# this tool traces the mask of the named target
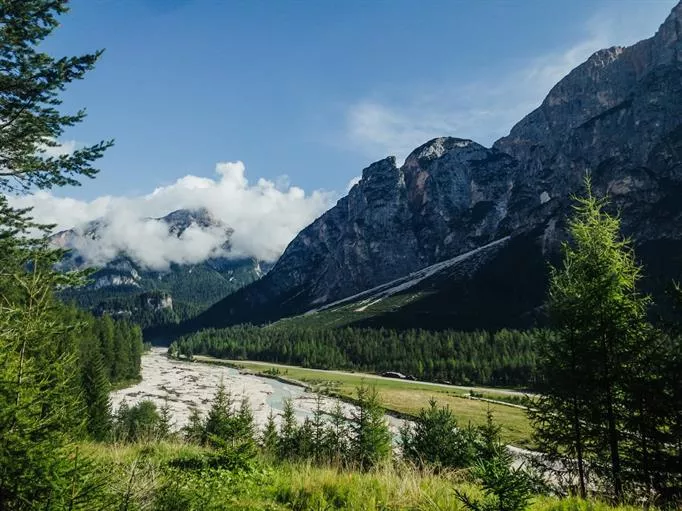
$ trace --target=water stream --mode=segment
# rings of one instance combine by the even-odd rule
[[[111,396],[113,409],[116,410],[124,400],[130,406],[145,400],[151,400],[160,407],[167,403],[172,413],[175,422],[174,427],[178,429],[187,424],[191,408],[196,406],[204,415],[209,407],[221,379],[230,390],[237,401],[241,401],[242,397],[247,397],[253,410],[255,423],[259,428],[264,425],[271,410],[276,416],[282,411],[285,399],[291,399],[298,419],[302,421],[311,414],[315,407],[316,394],[308,392],[302,387],[259,376],[241,373],[236,369],[221,365],[173,360],[166,357],[166,348],[155,348],[142,356],[142,381],[134,386],[113,392]],[[335,399],[324,397],[324,407],[328,412],[336,405]],[[401,422],[393,417],[387,417],[391,428],[395,434]],[[342,402],[345,413],[349,414],[353,406]]]

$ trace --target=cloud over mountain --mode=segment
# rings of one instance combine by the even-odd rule
[[[274,182],[262,178],[252,184],[246,179],[244,163],[238,162],[220,162],[216,166],[216,179],[188,175],[167,186],[159,187],[149,194],[131,197],[104,196],[88,201],[56,196],[49,192],[41,191],[31,195],[9,198],[13,206],[20,207],[32,207],[34,219],[44,223],[56,224],[56,231],[78,227],[84,228],[89,222],[98,221],[98,240],[84,237],[77,242],[77,249],[93,264],[102,264],[110,260],[120,252],[124,252],[142,265],[156,269],[163,269],[170,263],[194,263],[216,255],[227,255],[231,257],[253,257],[267,261],[274,261],[298,232],[327,209],[335,197],[330,193],[318,190],[307,194],[300,188],[289,184],[285,177]],[[204,208],[216,222],[210,225],[192,225],[179,236],[169,231],[167,225],[153,218],[162,216],[179,209],[199,210]],[[227,254],[224,249],[227,227],[233,230],[230,236],[230,250]]]

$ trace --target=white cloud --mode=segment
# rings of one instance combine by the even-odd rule
[[[100,219],[102,239],[96,242],[85,238],[78,241],[77,249],[93,264],[102,264],[123,251],[145,266],[157,269],[166,268],[170,262],[195,263],[215,255],[224,255],[225,228],[221,227],[202,228],[194,226],[186,230],[180,238],[168,232],[166,225],[149,218],[163,216],[174,210],[206,208],[214,218],[233,229],[229,257],[249,256],[269,261],[275,260],[298,232],[325,211],[336,197],[327,192],[317,191],[307,194],[300,188],[289,185],[288,180],[282,177],[275,182],[260,178],[255,184],[249,184],[245,175],[245,165],[241,162],[221,162],[216,165],[217,179],[188,175],[167,186],[159,187],[149,194],[135,197],[105,196],[88,201],[56,196],[44,191],[31,195],[10,198],[11,203],[18,207],[33,207],[32,214],[38,221],[57,225],[57,230],[67,229]]]
[[[513,71],[493,73],[486,79],[464,82],[454,81],[442,87],[434,87],[427,91],[403,90],[401,96],[388,99],[364,98],[349,106],[346,113],[346,137],[348,142],[372,158],[378,159],[388,154],[395,155],[400,163],[416,147],[432,138],[447,135],[471,139],[486,145],[507,134],[513,125],[540,104],[553,85],[597,50],[616,45],[628,45],[652,35],[675,4],[677,0],[667,0],[660,2],[621,2],[609,4],[610,8],[601,10],[585,22],[584,36],[569,47],[555,50],[525,60]]]

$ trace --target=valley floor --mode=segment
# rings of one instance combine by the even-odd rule
[[[172,359],[166,356],[166,348],[156,347],[142,356],[141,363],[142,379],[134,385],[112,392],[111,397],[114,412],[124,402],[132,406],[149,399],[160,408],[167,404],[173,417],[174,429],[178,430],[187,424],[191,409],[196,407],[203,415],[207,412],[221,380],[232,393],[236,402],[246,397],[249,401],[254,414],[254,423],[259,429],[264,426],[271,411],[276,415],[282,412],[285,400],[291,399],[297,416],[300,421],[311,415],[316,406],[314,393],[308,392],[299,384],[292,384],[274,379],[268,375],[255,375],[221,364],[194,362]],[[388,416],[391,431],[396,435],[402,421],[397,418]],[[324,409],[331,410],[337,400],[326,396],[323,401]],[[342,406],[348,411],[352,405],[342,402]]]
[[[517,404],[524,401],[525,395],[521,392],[505,389],[455,386],[443,384],[394,379],[371,374],[311,369],[293,366],[253,361],[224,360],[203,356],[194,356],[196,361],[224,364],[264,376],[277,376],[293,382],[302,384],[316,392],[337,396],[343,399],[352,399],[357,386],[363,383],[369,383],[377,387],[383,406],[389,411],[401,415],[412,416],[428,405],[429,400],[433,398],[441,405],[448,405],[452,409],[460,424],[484,425],[487,411],[491,410],[496,420],[502,427],[502,440],[517,447],[532,448],[531,429],[525,411]]]

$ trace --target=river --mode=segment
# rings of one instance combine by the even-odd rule
[[[112,392],[111,396],[113,411],[117,410],[121,403],[125,401],[129,405],[134,405],[144,400],[151,400],[160,407],[167,403],[173,415],[174,429],[179,429],[187,424],[191,408],[196,406],[205,416],[221,380],[231,391],[238,402],[244,396],[248,398],[254,414],[254,421],[259,428],[264,425],[271,410],[276,416],[282,411],[285,399],[291,399],[298,419],[302,422],[315,408],[316,394],[307,391],[302,387],[259,376],[241,373],[236,369],[221,365],[174,360],[166,357],[166,348],[154,348],[142,356],[142,379],[140,383],[124,389]],[[401,423],[399,419],[387,415],[390,428],[395,436]],[[323,405],[326,411],[330,411],[336,404],[336,399],[323,397]],[[345,414],[349,415],[353,407],[347,403],[341,402]]]

